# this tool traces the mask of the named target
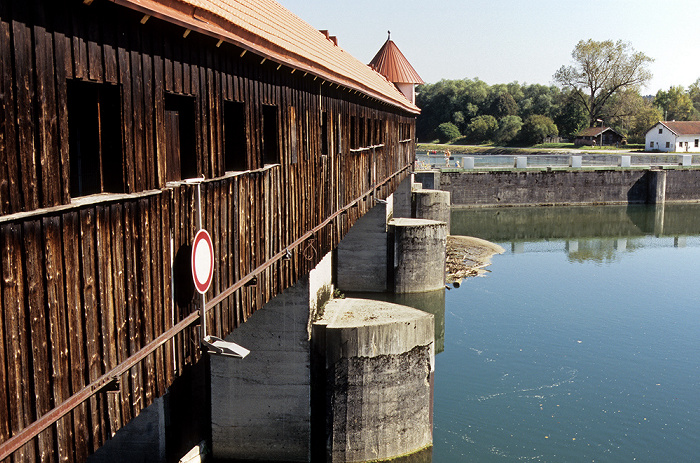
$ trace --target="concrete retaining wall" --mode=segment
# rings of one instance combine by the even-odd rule
[[[211,389],[212,451],[215,458],[225,460],[240,460],[309,462],[311,450],[311,396],[309,322],[310,317],[331,293],[331,258],[329,253],[312,272],[266,304],[233,332],[227,339],[252,350],[244,360],[211,355]]]
[[[439,189],[450,192],[453,206],[489,206],[575,204],[608,204],[653,203],[658,193],[654,186],[658,185],[656,174],[649,170],[633,169],[627,170],[612,169],[604,170],[504,171],[480,172],[444,172],[440,174]],[[665,189],[665,201],[700,201],[700,169],[663,169],[666,176]],[[433,173],[428,181],[435,182]]]
[[[357,221],[338,245],[337,285],[340,290],[347,290],[377,292],[387,291],[387,246],[386,227],[387,217],[386,206],[378,204]]]

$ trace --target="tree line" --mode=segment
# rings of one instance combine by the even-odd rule
[[[562,136],[571,139],[584,128],[599,125],[612,127],[633,143],[643,143],[646,131],[660,120],[700,120],[700,78],[689,87],[675,86],[652,95],[642,96],[640,90],[652,77],[647,67],[653,60],[624,42],[581,40],[572,53],[572,64],[563,66],[553,76],[553,85],[511,83],[490,85],[478,79],[442,80],[433,84],[423,84],[418,87],[416,101],[422,112],[417,121],[417,134],[419,141],[427,142],[437,140],[443,142],[459,140],[468,143],[492,142],[498,145],[539,143],[548,137]]]

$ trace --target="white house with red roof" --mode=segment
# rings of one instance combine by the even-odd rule
[[[660,121],[647,131],[645,138],[645,146],[648,151],[655,150],[667,152],[700,152],[700,121]]]

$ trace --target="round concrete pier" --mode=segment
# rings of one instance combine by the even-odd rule
[[[445,284],[445,265],[447,230],[447,223],[434,220],[399,218],[391,220],[389,224],[390,240],[392,237],[394,242],[393,251],[393,280],[395,293],[406,293],[431,291],[443,288]]]
[[[413,204],[414,210],[412,216],[419,219],[425,219],[445,222],[447,225],[447,233],[450,234],[450,220],[451,206],[450,193],[446,191],[436,190],[419,190],[413,192]]]
[[[361,299],[334,299],[326,305],[322,319],[315,323],[312,339],[316,368],[322,368],[315,376],[326,392],[318,395],[325,398],[325,410],[317,410],[318,416],[325,424],[326,461],[334,463],[380,461],[418,452],[432,445],[432,374],[434,367],[434,315],[411,308],[392,303]]]

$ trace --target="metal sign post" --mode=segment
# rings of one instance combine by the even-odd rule
[[[202,345],[207,353],[240,358],[246,357],[251,351],[234,343],[225,341],[215,336],[207,335],[206,312],[206,294],[212,282],[214,263],[214,251],[211,236],[202,226],[201,183],[203,179],[191,179],[186,182],[197,185],[197,220],[198,230],[192,243],[191,265],[194,284],[196,289],[201,295],[201,307],[200,312]]]

